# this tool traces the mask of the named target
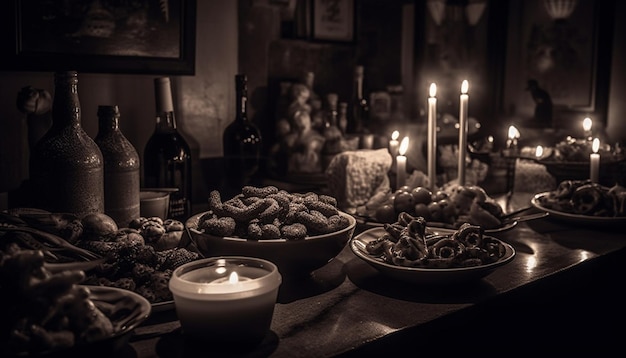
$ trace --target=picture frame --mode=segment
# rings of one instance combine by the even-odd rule
[[[88,2],[77,0],[54,2],[42,0],[12,0],[7,5],[10,9],[2,17],[7,28],[2,35],[3,48],[9,49],[6,60],[0,69],[15,71],[48,71],[71,70],[88,73],[112,73],[190,75],[195,73],[196,0],[149,0],[126,2],[103,0]]]
[[[584,117],[589,116],[597,123],[605,124],[608,104],[608,95],[611,41],[612,33],[611,9],[613,1],[580,0],[571,2],[572,6],[571,13],[567,14],[567,9],[559,9],[564,13],[558,13],[558,9],[550,10],[548,0],[511,0],[509,7],[509,21],[504,79],[503,108],[507,115],[529,120],[534,117],[535,104],[530,89],[530,81],[537,81],[540,87],[548,92],[553,104],[553,128],[567,128],[577,126]]]
[[[355,15],[356,11],[355,6],[355,0],[312,0],[311,17],[311,36],[313,40],[321,41],[340,42],[353,42],[355,38],[355,30],[356,26]]]

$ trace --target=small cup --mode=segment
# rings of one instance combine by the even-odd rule
[[[169,282],[169,287],[173,294],[176,311],[184,334],[194,339],[220,346],[245,347],[256,346],[264,339],[270,328],[279,288],[282,278],[276,265],[269,261],[263,259],[235,256],[221,256],[194,261],[183,265],[175,269]]]
[[[166,219],[168,216],[169,207],[170,193],[166,191],[152,191],[140,190],[140,216],[145,217],[159,217],[162,219]]]

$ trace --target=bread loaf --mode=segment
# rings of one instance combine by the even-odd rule
[[[349,213],[355,213],[358,206],[366,204],[370,198],[374,196],[377,192],[388,192],[390,189],[390,184],[388,176],[388,172],[391,166],[392,159],[387,149],[348,151],[336,155],[330,163],[325,173],[328,181],[329,194],[337,199],[338,207],[342,210]]]

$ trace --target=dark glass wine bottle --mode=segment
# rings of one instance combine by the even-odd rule
[[[115,105],[100,105],[98,109],[99,128],[98,133],[94,140],[101,150],[104,161],[104,212],[116,221],[119,227],[127,227],[130,221],[140,216],[140,161],[139,156],[135,148],[121,131],[119,126],[120,114],[119,107]]]
[[[240,191],[242,186],[250,184],[254,176],[259,170],[262,145],[262,139],[260,130],[247,116],[247,76],[244,74],[239,74],[235,76],[236,92],[236,113],[235,120],[226,127],[223,134],[223,147],[227,189],[234,192]]]
[[[143,163],[144,171],[144,187],[151,188],[164,188],[179,189],[170,194],[169,218],[185,221],[191,214],[191,151],[188,144],[177,128],[172,95],[170,77],[160,77],[154,79],[155,89],[156,111],[156,123],[155,130],[145,146]]]
[[[92,138],[85,132],[81,125],[81,109],[78,92],[78,75],[76,71],[55,72],[55,88],[52,109],[52,126],[36,144],[30,159],[30,176],[34,191],[33,200],[34,205],[49,211],[71,213],[80,217],[92,213],[104,213],[104,190],[103,177],[104,167],[102,154],[99,148]]]
[[[368,133],[369,119],[369,104],[365,92],[365,88],[364,81],[365,83],[364,66],[359,65],[354,68],[353,91],[351,101],[351,112],[349,113],[350,117],[348,125],[349,127],[348,132],[359,135],[364,133]]]

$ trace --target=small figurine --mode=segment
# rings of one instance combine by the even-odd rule
[[[536,104],[534,115],[534,119],[533,124],[537,127],[552,127],[552,116],[553,106],[551,98],[548,92],[540,87],[537,81],[533,79],[528,81],[526,90],[530,91],[531,96]]]

